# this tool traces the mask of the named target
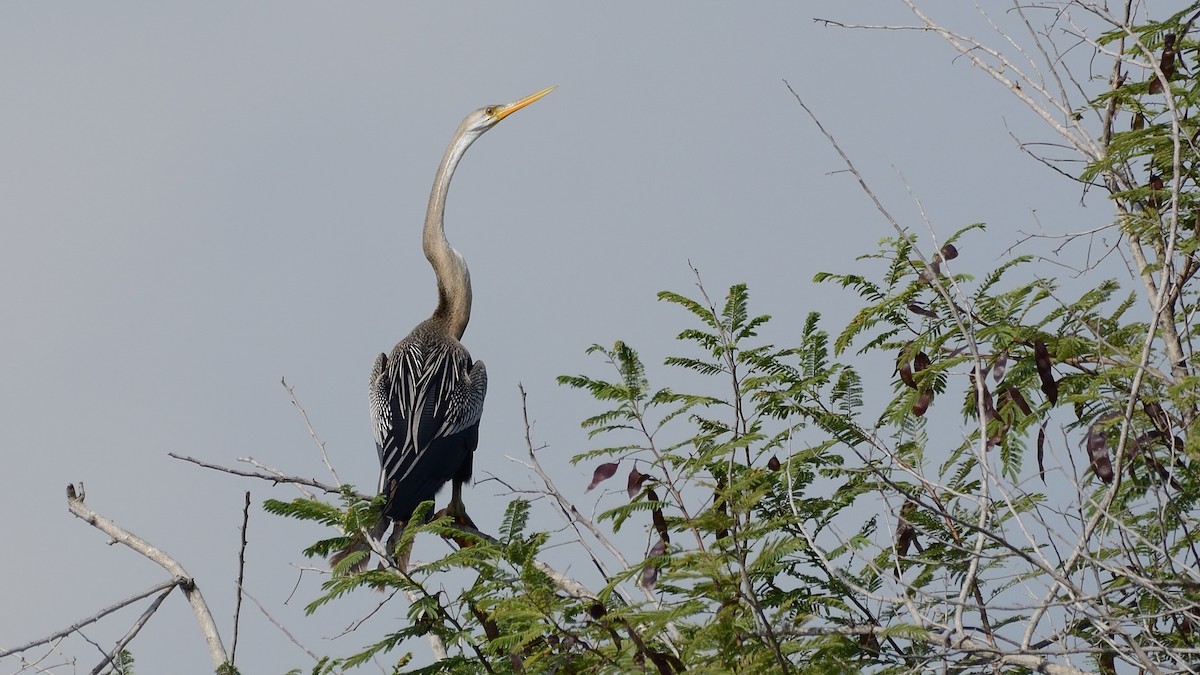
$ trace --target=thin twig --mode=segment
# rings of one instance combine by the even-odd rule
[[[243,521],[241,529],[241,539],[238,557],[238,575],[236,583],[236,593],[230,656],[230,663],[236,666],[236,655],[239,633],[240,613],[242,601],[245,565],[245,553],[247,545],[247,533],[249,513],[251,502],[251,492],[246,490],[243,513]]]
[[[266,608],[248,591],[242,588],[241,593],[256,606],[268,621],[284,634],[291,642],[313,659],[314,662],[321,662],[322,658],[307,648],[290,632],[266,610]],[[333,673],[343,673],[340,669],[334,668]]]
[[[537,458],[532,436],[532,427],[528,415],[527,393],[522,384],[518,384],[521,401],[528,463],[509,457],[510,460],[533,471],[544,484],[539,493],[552,500],[566,523],[575,533],[577,540],[605,580],[610,580],[612,576],[606,566],[587,543],[580,529],[581,524],[602,547],[625,569],[630,568],[630,564],[617,547],[605,536],[591,519],[582,514],[574,504],[563,495]],[[534,565],[553,579],[559,588],[573,597],[580,599],[596,600],[597,595],[581,583],[555,570],[543,562],[535,560]],[[683,640],[674,622],[667,622],[667,637],[663,641],[676,656],[680,655],[678,646]],[[657,608],[661,607],[661,599],[642,585],[636,584],[647,600]],[[617,585],[616,590],[628,602],[633,602],[628,592],[622,585]]]
[[[91,675],[98,675],[109,663],[114,663],[120,653],[136,636],[175,587],[174,583],[161,593],[146,609],[130,629],[99,664],[91,671]]]
[[[329,460],[325,444],[319,437],[311,423],[306,411],[300,404],[297,399],[293,388],[286,382],[286,378],[281,378],[281,383],[289,395],[291,402],[301,415],[309,432],[310,436],[319,449],[323,461],[331,475],[339,487],[343,485]]]
[[[336,486],[331,485],[312,479],[278,473],[267,473],[247,471],[210,463],[188,456],[183,456],[169,451],[168,456],[180,460],[192,463],[202,467],[235,475],[263,480],[276,484],[284,483],[315,488],[329,494],[340,494],[340,489]],[[259,466],[264,466],[257,463],[251,458],[242,458],[242,460]]]
[[[74,659],[66,660],[62,663],[53,664],[43,667],[42,662],[50,658],[50,656],[56,653],[61,653],[58,648],[58,644],[61,642],[61,638],[55,641],[50,646],[46,653],[32,661],[28,659],[23,655],[18,657],[20,663],[21,669],[15,672],[14,675],[23,671],[31,669],[36,672],[49,675],[53,673],[55,669],[65,665],[73,665]]]
[[[38,646],[58,640],[86,626],[96,622],[114,612],[154,594],[174,587],[178,582],[174,579],[168,579],[148,589],[100,610],[94,614],[48,636],[34,640],[21,646],[0,651],[0,658],[6,657],[26,651]]]

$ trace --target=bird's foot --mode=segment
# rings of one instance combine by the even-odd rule
[[[478,532],[478,529],[472,520],[466,512],[465,507],[461,501],[452,500],[450,504],[442,511],[438,515],[446,515],[450,516],[456,527],[465,531]],[[456,542],[460,548],[468,548],[474,544],[469,537],[451,535],[450,538]]]
[[[443,515],[449,516],[457,526],[476,530],[478,529],[473,521],[466,512],[465,506],[460,502],[456,503],[452,501],[446,508],[436,514],[439,517]]]

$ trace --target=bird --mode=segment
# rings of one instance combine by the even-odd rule
[[[398,523],[391,540],[395,540],[419,503],[433,499],[446,482],[452,482],[452,495],[446,511],[458,524],[473,526],[462,499],[462,486],[470,480],[487,384],[487,371],[482,361],[474,361],[461,341],[470,318],[473,287],[464,257],[449,244],[444,228],[444,214],[449,186],[457,166],[471,144],[505,118],[552,92],[553,86],[507,104],[485,106],[467,115],[454,133],[436,172],[424,223],[422,240],[424,253],[434,271],[437,284],[437,304],[431,316],[420,323],[388,353],[379,354],[372,365],[369,388],[369,409],[380,466],[378,491],[386,497],[379,522],[370,534],[377,539],[386,531],[389,521]],[[331,560],[334,565],[355,547],[354,542]]]

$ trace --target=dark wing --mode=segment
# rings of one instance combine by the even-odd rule
[[[473,449],[487,384],[483,362],[471,362],[469,353],[456,341],[441,339],[423,339],[415,333],[397,345],[390,358],[381,354],[376,360],[372,372],[370,392],[370,407],[381,467],[379,490],[389,496],[385,514],[397,520],[407,520],[414,507],[422,501],[433,498],[442,485],[453,477]]]
[[[386,354],[380,353],[374,362],[371,374],[369,395],[370,413],[374,437],[379,455],[380,464],[383,465],[383,458],[384,440],[392,426],[394,405],[390,400],[391,380],[388,374],[388,362]]]

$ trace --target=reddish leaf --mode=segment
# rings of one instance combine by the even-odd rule
[[[653,590],[657,582],[659,571],[658,566],[647,566],[643,571],[641,583],[642,587],[648,590]]]
[[[1098,421],[1090,426],[1085,438],[1085,443],[1091,467],[1098,478],[1106,483],[1111,483],[1114,475],[1110,457],[1106,431],[1102,426],[1102,421]]]
[[[1053,406],[1057,403],[1058,392],[1058,388],[1051,371],[1051,363],[1047,347],[1043,341],[1036,341],[1034,344],[1035,360],[1036,367],[1041,381],[1041,389]]]
[[[648,590],[652,590],[656,585],[659,574],[659,568],[656,564],[646,566],[643,571],[641,582],[642,587]],[[651,549],[648,555],[648,559],[659,557],[665,554],[666,549],[666,545],[664,541],[660,539]]]
[[[1143,402],[1143,410],[1150,419],[1158,431],[1165,434],[1169,431],[1170,424],[1169,419],[1161,405],[1157,402]]]
[[[988,438],[987,449],[998,446],[1002,446],[1009,430],[1009,425],[1005,423],[1001,423],[997,428]]]
[[[1156,209],[1161,208],[1163,201],[1163,197],[1160,191],[1164,190],[1164,183],[1162,177],[1157,175],[1151,175],[1148,187],[1155,192],[1146,197],[1146,203],[1150,206]]]
[[[913,414],[918,417],[922,416],[927,410],[932,400],[932,391],[926,390],[920,393],[917,401],[913,404],[912,409]]]
[[[615,473],[618,467],[618,462],[610,462],[602,464],[595,469],[591,483],[587,487],[585,492],[591,491],[600,483],[612,477]]]
[[[910,342],[901,352],[899,356],[900,363],[898,371],[904,384],[912,389],[919,389],[913,375],[914,373],[923,371],[931,366],[931,360],[925,352],[917,352],[910,363],[909,358],[913,346]],[[928,390],[922,390],[918,399],[912,407],[913,414],[919,417],[925,413],[932,400],[933,394]]]
[[[942,260],[952,260],[958,257],[958,251],[954,245],[948,243],[941,248],[940,255]]]
[[[1155,458],[1151,452],[1147,452],[1145,460],[1156,472],[1163,482],[1169,484],[1172,489],[1177,490],[1183,489],[1180,484],[1162,464]]]
[[[652,510],[652,520],[655,530],[663,541],[669,543],[670,537],[661,507],[655,506]],[[657,504],[659,500],[655,490],[649,489],[647,492],[647,499],[652,503]]]
[[[1134,115],[1131,125],[1131,130],[1140,130],[1144,129],[1146,122],[1146,118],[1144,114],[1139,112]]]
[[[907,309],[913,313],[932,318],[936,318],[938,317],[937,313],[924,307],[918,303],[913,302],[907,305]]]
[[[999,383],[1005,374],[1008,360],[1008,354],[1006,349],[998,355],[992,369],[992,375],[995,382]]]
[[[647,557],[658,557],[664,555],[666,551],[666,542],[660,539],[651,549]]]
[[[1039,429],[1037,440],[1037,460],[1039,472],[1039,476],[1045,485],[1045,480],[1044,455],[1044,447],[1046,438],[1045,431],[1045,422],[1043,422]]]
[[[1129,445],[1131,458],[1136,456],[1141,450],[1143,446],[1151,447],[1158,439],[1158,432],[1152,431],[1143,434],[1135,438],[1131,436]]]
[[[650,476],[641,473],[636,469],[636,464],[631,470],[628,478],[627,487],[628,498],[632,499],[640,491],[642,486]]]
[[[983,414],[984,422],[987,427],[992,427],[994,422],[1001,421],[994,404],[992,395],[989,389],[985,383],[981,383],[980,386],[982,392]],[[1007,432],[1007,424],[997,424],[988,437],[986,445],[986,449],[990,449],[994,446],[1002,444]]]
[[[774,472],[778,471],[781,467],[780,461],[777,457],[773,455],[768,461],[767,465],[770,471]]]
[[[933,393],[929,388],[922,391],[917,403],[913,406],[913,411],[916,416],[920,416],[924,414],[931,402],[933,397]],[[929,356],[924,352],[918,352],[914,359],[914,372],[920,372],[928,368],[931,364]]]
[[[1013,387],[1009,387],[1005,390],[1009,399],[1013,401],[1023,414],[1028,415],[1032,414],[1032,410],[1024,397],[1019,390]]]
[[[986,383],[979,384],[982,394],[983,414],[986,422],[990,422],[998,418],[997,413],[991,393]]]
[[[916,509],[917,504],[909,499],[902,507],[899,515],[896,533],[896,540],[895,544],[899,556],[906,556],[916,536],[916,531],[908,519],[909,515]]]
[[[920,372],[929,367],[931,363],[930,358],[925,352],[918,352],[914,358],[913,367],[914,372]]]
[[[663,513],[660,508],[654,508],[652,511],[652,519],[655,530],[663,541],[669,541],[669,534]]]
[[[906,345],[901,351],[897,359],[897,369],[903,383],[910,388],[917,389],[915,382],[912,376],[912,371],[910,363],[909,352],[910,345]]]
[[[1171,33],[1164,34],[1164,42],[1162,54],[1160,58],[1159,68],[1168,81],[1172,79],[1176,70],[1176,59],[1175,42],[1176,36]],[[1156,72],[1151,76],[1151,80],[1147,91],[1151,94],[1163,93],[1164,89],[1162,82],[1158,77]]]

